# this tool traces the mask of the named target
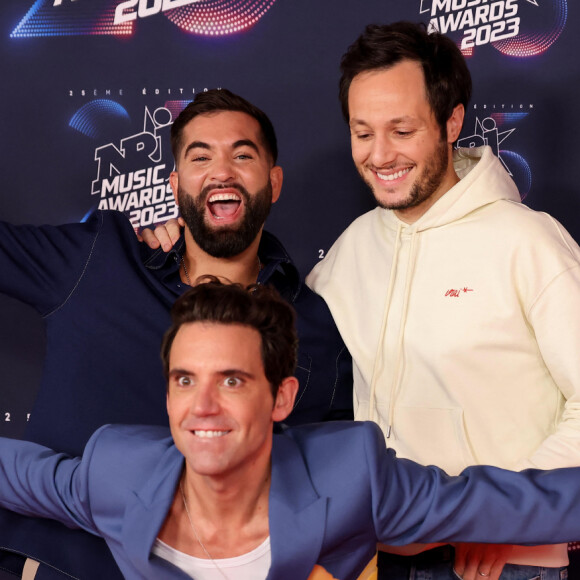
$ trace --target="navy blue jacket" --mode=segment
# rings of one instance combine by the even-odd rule
[[[170,323],[169,310],[176,298],[189,287],[179,278],[179,264],[184,245],[183,237],[169,254],[152,250],[139,243],[128,220],[118,212],[96,212],[87,223],[61,226],[15,226],[0,223],[0,291],[33,306],[46,322],[47,350],[42,380],[25,438],[70,455],[79,455],[93,432],[105,423],[121,423],[166,425],[165,386],[159,354],[161,338]],[[263,233],[258,255],[263,265],[258,282],[273,284],[296,309],[300,343],[297,375],[301,385],[295,409],[287,422],[292,424],[333,419],[352,418],[352,386],[351,361],[324,301],[303,284],[295,267],[280,242],[271,234]],[[21,552],[81,578],[122,578],[103,542],[83,532],[69,531],[60,524],[31,520],[0,512],[0,547]],[[47,571],[37,577],[51,578]]]

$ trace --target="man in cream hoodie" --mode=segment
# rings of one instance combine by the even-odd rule
[[[399,23],[386,26],[369,26],[343,57],[339,97],[350,128],[353,159],[364,181],[370,186],[379,207],[355,220],[308,277],[308,284],[326,300],[353,359],[355,379],[355,419],[377,421],[397,454],[425,464],[436,464],[454,475],[470,464],[490,464],[518,471],[526,467],[553,468],[580,464],[580,329],[580,248],[555,219],[522,206],[516,186],[489,147],[453,151],[471,92],[471,78],[464,59],[454,42],[437,33],[428,35],[421,26]],[[529,547],[463,544],[454,548],[412,545],[396,554],[381,554],[379,578],[400,579],[427,569],[435,579],[460,577],[520,580],[566,578],[567,545]]]

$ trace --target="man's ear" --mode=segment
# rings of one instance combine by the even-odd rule
[[[283,171],[281,167],[276,165],[271,168],[270,173],[270,178],[272,186],[272,203],[275,203],[278,199],[280,195],[283,181]]]
[[[172,190],[176,206],[180,207],[179,206],[178,201],[178,191],[179,187],[178,183],[179,181],[178,174],[176,171],[172,171],[169,176],[169,180]]]
[[[297,393],[299,384],[297,379],[294,377],[286,377],[279,386],[272,413],[273,422],[280,422],[286,419],[292,410]]]
[[[447,142],[451,144],[457,141],[463,125],[465,113],[464,105],[460,104],[454,108],[452,113],[446,123],[447,133]]]

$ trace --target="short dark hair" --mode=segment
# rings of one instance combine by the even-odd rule
[[[282,299],[275,289],[260,285],[255,285],[245,288],[239,284],[223,283],[213,276],[208,276],[177,299],[171,311],[172,325],[165,334],[161,349],[161,355],[166,380],[169,375],[169,355],[176,335],[182,325],[197,322],[205,322],[229,325],[236,324],[256,329],[261,337],[261,352],[265,375],[270,384],[274,398],[283,379],[294,374],[296,366],[298,339],[295,328],[295,313],[292,307]]]
[[[446,123],[457,105],[462,104],[466,110],[471,97],[472,85],[471,76],[462,53],[453,41],[438,32],[427,33],[425,25],[408,22],[398,22],[387,25],[368,25],[364,32],[348,49],[341,59],[341,76],[339,84],[339,97],[344,117],[349,122],[348,93],[352,80],[359,74],[364,72],[387,69],[405,60],[415,61],[421,65],[424,75],[427,98],[442,133],[442,137],[446,137]]]
[[[212,89],[197,94],[193,101],[188,104],[173,122],[171,129],[171,146],[174,158],[176,162],[182,145],[182,135],[184,127],[197,116],[203,114],[227,111],[242,112],[254,118],[260,125],[263,144],[266,150],[271,157],[274,164],[276,164],[278,155],[277,138],[271,121],[265,113],[245,99],[226,89]]]

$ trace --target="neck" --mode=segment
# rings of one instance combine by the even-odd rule
[[[220,526],[238,530],[249,524],[254,518],[268,515],[268,501],[271,479],[271,467],[269,462],[263,469],[256,466],[248,473],[241,477],[238,472],[234,478],[216,478],[208,476],[200,476],[186,467],[183,479],[184,487],[188,503],[191,509],[208,521],[220,522]]]
[[[200,558],[207,558],[209,554],[212,559],[240,556],[258,547],[269,535],[268,511],[271,469],[269,462],[265,469],[255,469],[249,479],[237,477],[230,482],[196,474],[186,466],[183,476],[178,484],[172,504],[165,522],[158,535],[161,540],[178,550]]]
[[[231,282],[247,286],[256,283],[261,266],[258,256],[258,249],[261,236],[261,232],[250,245],[241,253],[230,258],[217,258],[206,253],[197,244],[187,229],[185,233],[186,249],[182,259],[186,267],[181,266],[181,275],[182,281],[191,285],[195,285],[195,281],[200,277],[209,275],[227,279]]]

